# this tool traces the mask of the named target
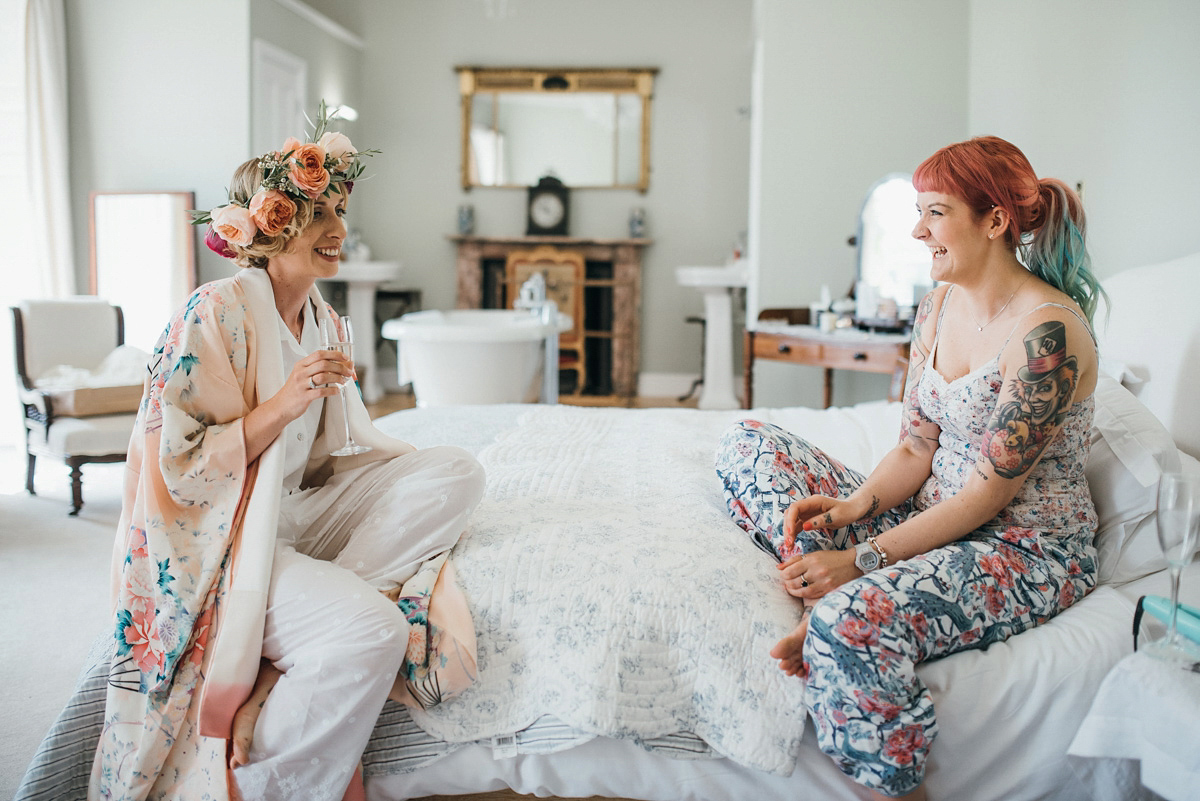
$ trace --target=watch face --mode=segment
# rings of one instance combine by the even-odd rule
[[[541,194],[534,197],[530,207],[530,216],[533,222],[541,228],[553,228],[563,219],[564,207],[560,198],[552,194]]]
[[[859,547],[855,559],[855,563],[864,573],[869,572],[878,567],[881,561],[880,555],[872,549],[868,543],[865,547]]]

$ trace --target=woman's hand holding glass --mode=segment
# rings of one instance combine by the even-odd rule
[[[353,376],[353,366],[339,351],[319,350],[298,361],[276,398],[287,420],[294,420],[300,417],[315,399],[335,396],[341,383]]]
[[[337,390],[341,396],[346,442],[344,446],[330,453],[335,456],[353,455],[371,451],[371,447],[358,444],[354,440],[350,429],[348,403],[346,395],[346,384],[353,375],[353,328],[349,317],[338,320],[326,318],[319,321],[324,352],[332,351],[339,355],[349,367],[349,372],[337,375],[335,381]]]

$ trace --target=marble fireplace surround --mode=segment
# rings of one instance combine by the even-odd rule
[[[486,237],[453,235],[448,238],[456,244],[456,307],[465,309],[484,308],[484,263],[507,260],[508,253],[545,246],[581,253],[587,263],[611,263],[611,278],[589,278],[584,281],[585,289],[610,287],[611,306],[604,316],[611,320],[611,329],[585,330],[585,338],[611,339],[611,397],[618,402],[629,402],[636,396],[640,359],[640,326],[642,250],[653,242],[649,239],[606,239],[546,236]]]

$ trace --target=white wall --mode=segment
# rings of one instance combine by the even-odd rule
[[[574,233],[622,237],[630,206],[645,206],[654,245],[646,251],[643,371],[697,372],[700,332],[682,319],[701,310],[699,295],[674,284],[675,266],[722,262],[752,205],[757,209],[749,254],[759,265],[754,306],[805,305],[826,282],[837,294],[853,281],[855,252],[846,245],[867,187],[886,171],[910,170],[935,148],[973,134],[994,133],[1018,143],[1041,173],[1084,182],[1090,244],[1099,276],[1200,250],[1200,146],[1200,5],[1192,0],[1013,0],[1002,8],[977,0],[847,0],[837,4],[790,0],[509,0],[505,19],[488,18],[483,0],[311,0],[367,43],[360,57],[327,36],[317,37],[272,0],[212,0],[204,5],[133,0],[67,0],[72,190],[80,287],[87,286],[87,195],[90,190],[191,189],[202,208],[220,203],[233,166],[249,156],[250,41],[260,35],[310,58],[311,94],[344,90],[363,118],[345,128],[358,145],[383,149],[356,191],[351,216],[379,257],[405,260],[410,284],[424,290],[427,307],[453,305],[453,215],[460,202],[476,205],[479,233],[504,236],[524,231],[524,193],[514,190],[458,188],[459,118],[455,64],[660,66],[652,123],[651,191],[591,190],[571,199]],[[820,371],[762,364],[756,393],[763,404],[820,402]],[[845,403],[882,395],[885,379],[839,372],[835,401]],[[737,110],[750,105],[752,50],[757,39],[761,66],[753,180],[750,123]],[[228,263],[198,246],[201,281],[228,274]]]
[[[917,0],[901,3],[854,0],[832,4],[813,0],[759,0],[755,7],[761,94],[755,100],[759,136],[755,143],[757,167],[752,180],[756,213],[748,251],[757,276],[748,297],[751,316],[766,307],[803,306],[818,299],[821,284],[828,284],[835,298],[847,293],[856,275],[856,252],[846,241],[854,234],[861,205],[870,186],[887,172],[908,172],[940,146],[965,138],[967,131],[967,6],[958,0]],[[755,405],[821,405],[821,370],[761,361],[756,364]],[[835,404],[886,396],[888,377],[839,372],[835,379]]]
[[[199,14],[196,4],[148,2],[144,0],[66,0],[68,52],[71,192],[75,227],[76,267],[79,289],[85,293],[89,284],[88,203],[89,191],[195,191],[199,207],[208,208],[222,201],[233,167],[248,157],[249,65],[249,0],[210,0]],[[228,273],[225,260],[209,253],[197,239],[198,270],[202,282]]]
[[[969,127],[972,134],[996,134],[1021,146],[1038,173],[1084,184],[1084,201],[1089,220],[1088,241],[1096,272],[1101,278],[1139,265],[1157,263],[1200,250],[1200,52],[1200,4],[1192,0],[1054,0],[1012,0],[999,10],[994,2],[971,0]]]
[[[146,0],[67,0],[71,180],[79,288],[88,288],[88,195],[90,191],[155,190],[195,191],[198,208],[210,208],[227,200],[225,191],[235,167],[250,156],[251,41],[262,37],[309,62],[309,115],[313,115],[320,97],[360,107],[361,52],[271,0],[211,0],[200,14],[195,4]],[[197,266],[200,283],[232,274],[234,265],[210,252],[197,237]],[[341,13],[353,19],[358,2],[344,2]],[[342,123],[339,127],[354,139],[354,123]]]
[[[751,0],[509,0],[505,18],[489,18],[481,0],[366,0],[366,51],[361,143],[384,151],[369,164],[374,177],[356,188],[352,211],[376,257],[403,260],[408,283],[423,290],[426,309],[454,306],[454,246],[445,237],[455,231],[455,208],[462,203],[474,204],[479,235],[511,236],[525,233],[525,190],[479,188],[465,193],[459,186],[460,109],[455,66],[658,66],[651,125],[651,179],[646,195],[630,190],[576,190],[571,197],[571,234],[600,237],[626,237],[630,207],[645,207],[652,244],[645,252],[642,371],[699,372],[700,331],[683,320],[703,307],[698,293],[675,284],[674,268],[684,264],[721,264],[747,220],[749,123],[737,110],[748,105],[751,61]]]
[[[333,36],[274,0],[250,0],[250,34],[252,39],[261,39],[286,51],[307,63],[308,91],[305,110],[310,119],[314,119],[320,100],[325,100],[331,107],[344,104],[362,112],[363,97],[360,89],[363,55],[360,49]],[[339,120],[332,126],[356,142],[360,130],[358,122]],[[342,2],[343,17],[350,9],[361,5],[356,2]],[[296,131],[293,135],[302,138],[308,131]],[[355,30],[346,28],[348,33],[357,34]],[[280,148],[282,141],[272,145]]]
[[[760,259],[750,309],[807,304],[827,282],[837,295],[854,276],[854,250],[844,245],[867,186],[890,170],[910,170],[937,147],[973,135],[996,134],[1020,146],[1040,174],[1083,183],[1094,269],[1100,278],[1140,265],[1200,251],[1200,30],[1200,4],[1190,0],[1018,0],[1000,5],[983,1],[928,0],[901,4],[858,0],[834,5],[790,0],[760,0],[756,6],[761,65],[761,136],[753,145],[762,164],[751,176],[757,218],[751,238],[751,257]],[[766,363],[756,369],[756,404],[819,403],[821,374],[816,370]],[[880,396],[887,388],[883,378],[838,372],[834,402],[844,404]]]

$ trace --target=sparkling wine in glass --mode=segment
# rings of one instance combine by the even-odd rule
[[[1171,662],[1190,662],[1200,659],[1200,646],[1182,637],[1177,630],[1178,597],[1181,571],[1193,559],[1200,530],[1200,476],[1168,472],[1161,476],[1158,492],[1156,516],[1158,539],[1167,562],[1171,583],[1171,612],[1166,637],[1150,645],[1148,650],[1152,656]]]
[[[353,331],[351,321],[347,316],[340,319],[341,329],[339,330],[338,322],[331,318],[321,319],[320,326],[323,349],[341,352],[353,364]],[[338,388],[343,410],[346,438],[345,445],[330,454],[336,456],[354,455],[371,451],[371,447],[358,444],[354,441],[350,428],[346,384],[351,379],[338,383]]]

